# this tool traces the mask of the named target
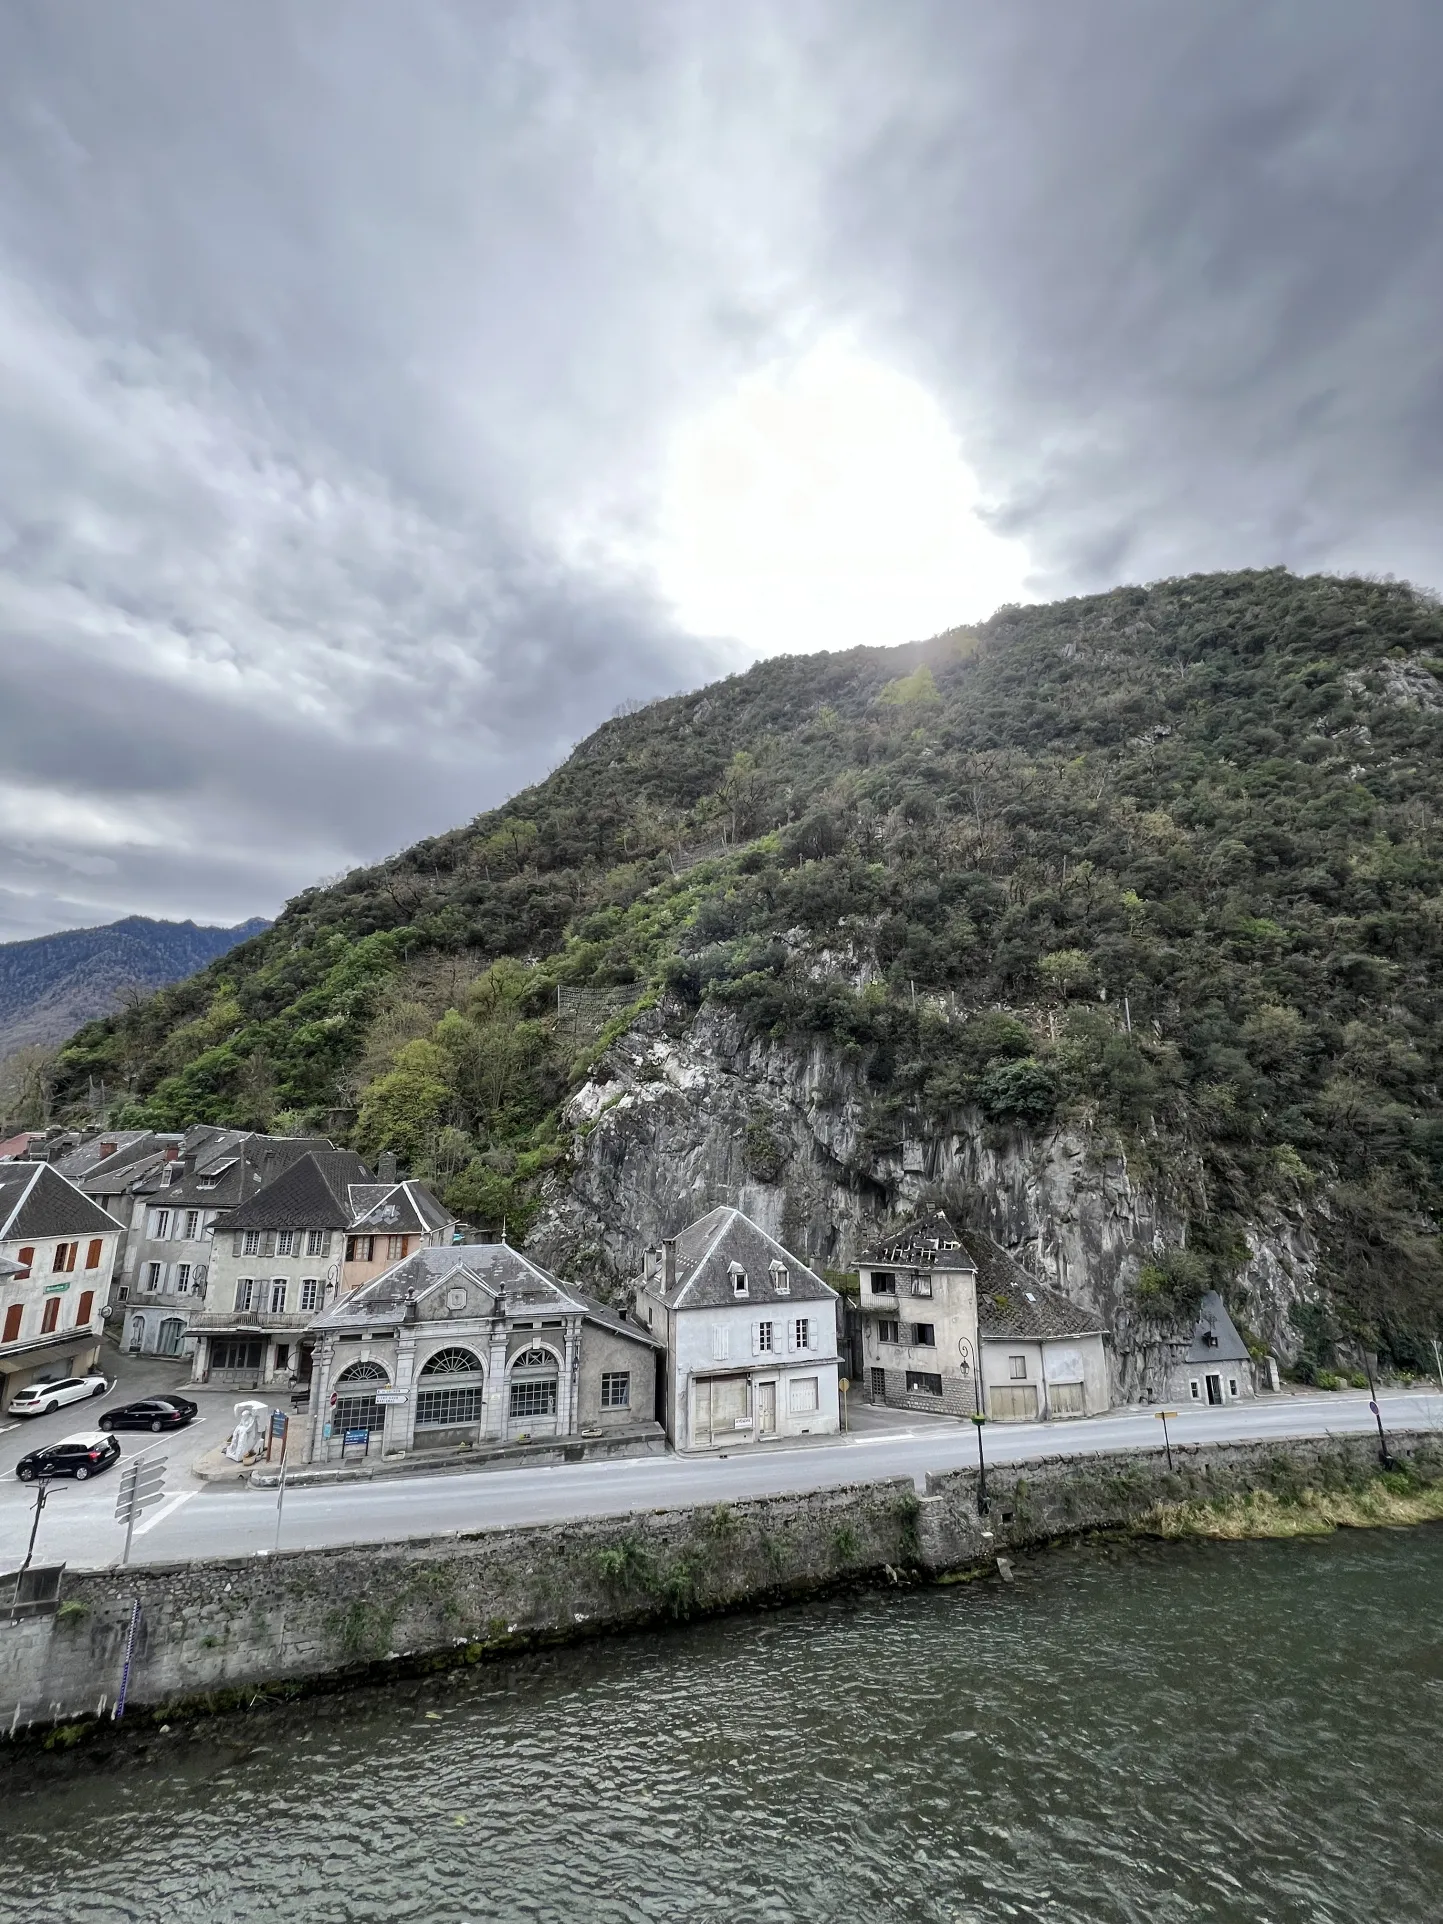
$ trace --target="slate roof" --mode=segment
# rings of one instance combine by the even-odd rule
[[[976,1266],[979,1333],[983,1339],[1037,1339],[1106,1334],[1106,1323],[1096,1312],[1080,1307],[1060,1292],[1042,1284],[986,1233],[968,1230],[958,1232],[961,1244]]]
[[[595,1300],[589,1294],[562,1282],[532,1259],[505,1243],[423,1247],[378,1277],[345,1296],[311,1326],[318,1332],[343,1332],[392,1327],[406,1319],[407,1308],[420,1297],[462,1274],[492,1298],[500,1311],[581,1313],[587,1320],[653,1348],[662,1346],[649,1331]]]
[[[0,1164],[0,1240],[105,1234],[123,1226],[50,1165],[42,1163]]]
[[[685,1309],[730,1305],[738,1301],[755,1302],[836,1301],[836,1293],[822,1278],[737,1209],[723,1205],[687,1227],[676,1238],[675,1286],[668,1292],[663,1288],[655,1292],[671,1307]],[[786,1267],[791,1287],[785,1292],[778,1291],[771,1268],[774,1262]],[[747,1272],[748,1294],[738,1299],[732,1279],[736,1266]]]
[[[165,1140],[180,1141],[178,1136],[166,1138],[149,1129],[102,1132],[57,1160],[54,1166],[67,1178],[83,1185],[99,1173],[111,1174],[129,1168],[150,1154],[158,1153]]]
[[[349,1201],[352,1213],[350,1228],[359,1232],[377,1231],[399,1233],[411,1230],[430,1234],[444,1228],[452,1219],[425,1185],[410,1179],[393,1182],[352,1183],[349,1189]]]
[[[226,1210],[243,1204],[300,1158],[316,1152],[334,1152],[334,1145],[325,1139],[312,1137],[276,1137],[211,1125],[198,1125],[186,1133],[179,1159],[189,1165],[184,1174],[176,1174],[176,1162],[157,1162],[135,1185],[135,1192],[151,1198],[160,1206],[196,1207]]]
[[[1201,1297],[1198,1319],[1186,1360],[1188,1364],[1214,1364],[1222,1362],[1244,1362],[1248,1360],[1247,1346],[1239,1334],[1219,1294],[1210,1290]]]
[[[935,1269],[969,1269],[975,1266],[961,1236],[942,1212],[917,1217],[882,1233],[877,1242],[858,1258],[861,1266],[925,1267]]]
[[[371,1171],[354,1151],[309,1147],[278,1174],[217,1221],[219,1234],[243,1229],[328,1228],[345,1230],[351,1222],[350,1185],[372,1181]]]

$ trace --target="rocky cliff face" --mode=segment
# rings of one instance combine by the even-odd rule
[[[527,1246],[547,1263],[615,1295],[639,1273],[641,1250],[720,1203],[734,1204],[818,1268],[850,1269],[879,1226],[925,1203],[942,1203],[960,1220],[984,1229],[1044,1279],[1106,1317],[1112,1332],[1116,1393],[1125,1401],[1160,1392],[1168,1349],[1186,1333],[1143,1313],[1133,1290],[1140,1266],[1154,1252],[1183,1239],[1191,1171],[1172,1171],[1166,1195],[1132,1180],[1126,1160],[1071,1126],[1040,1133],[989,1130],[965,1115],[950,1132],[876,1146],[867,1127],[866,1093],[846,1055],[818,1046],[803,1054],[777,1040],[749,1035],[733,1015],[710,1006],[692,1021],[664,1007],[647,1013],[614,1045],[565,1111],[574,1135],[571,1168],[553,1180]],[[1276,1215],[1251,1226],[1240,1313],[1279,1356],[1295,1347],[1288,1306],[1309,1294],[1317,1255],[1306,1220]]]

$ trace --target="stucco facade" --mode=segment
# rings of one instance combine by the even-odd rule
[[[0,1257],[6,1266],[0,1276],[0,1407],[7,1407],[14,1392],[34,1381],[80,1375],[97,1364],[103,1315],[122,1225],[47,1164],[12,1163],[0,1168]]]

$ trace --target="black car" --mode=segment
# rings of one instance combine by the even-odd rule
[[[16,1477],[27,1482],[42,1477],[72,1476],[79,1482],[107,1468],[121,1456],[121,1448],[116,1438],[88,1431],[68,1437],[27,1454],[16,1466]]]
[[[198,1412],[197,1404],[177,1395],[168,1394],[141,1399],[109,1411],[99,1419],[101,1429],[107,1431],[124,1428],[149,1430],[155,1432],[182,1427],[194,1419]]]

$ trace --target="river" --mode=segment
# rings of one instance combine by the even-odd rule
[[[1443,1527],[1281,1543],[1069,1546],[1021,1562],[1016,1581],[860,1593],[188,1726],[100,1766],[81,1755],[3,1776],[5,1924],[114,1924],[115,1920],[360,1921],[752,1924],[850,1920],[974,1924],[996,1920],[1333,1924],[1443,1918]]]

